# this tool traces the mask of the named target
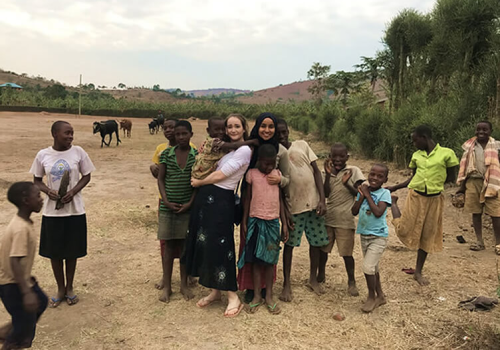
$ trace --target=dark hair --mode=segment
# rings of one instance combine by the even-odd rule
[[[209,128],[211,127],[213,122],[216,121],[220,121],[224,122],[224,119],[220,117],[216,116],[212,117],[208,119],[208,123],[207,123]]]
[[[279,118],[277,120],[277,125],[281,125],[279,124],[285,125],[285,126],[288,130],[288,125],[285,119]]]
[[[490,128],[490,131],[493,131],[493,128],[492,123],[486,120],[481,120],[483,121],[479,121],[476,125],[481,124],[481,123],[488,124]]]
[[[421,137],[425,137],[429,139],[432,139],[432,131],[430,127],[426,125],[420,125],[414,129],[414,133],[418,136]]]
[[[59,121],[54,122],[51,127],[51,134],[54,135],[60,128],[63,124],[67,124],[70,125],[70,123],[68,122],[59,120]]]
[[[258,150],[258,158],[274,158],[277,156],[277,152],[274,146],[270,144],[266,144],[261,146],[260,146]]]
[[[331,150],[335,149],[339,149],[344,150],[347,152],[348,152],[348,149],[346,145],[342,143],[338,142],[334,143],[331,147]]]
[[[164,123],[168,121],[172,121],[176,123],[179,121],[179,120],[175,118],[170,117],[166,119],[165,118]]]
[[[190,122],[185,120],[180,120],[176,122],[175,127],[175,128],[180,127],[184,127],[190,132],[192,132],[192,126]]]
[[[23,199],[27,197],[33,186],[35,186],[34,183],[30,182],[17,182],[13,184],[12,184],[8,190],[7,195],[7,199],[17,207],[20,208],[23,204]]]
[[[387,165],[380,163],[375,163],[377,164],[373,164],[372,168],[376,166],[379,167],[383,168],[385,170],[385,174],[387,178],[389,174],[389,169]]]

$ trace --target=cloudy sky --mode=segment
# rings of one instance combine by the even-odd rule
[[[353,65],[359,63],[359,56],[371,56],[382,47],[380,40],[386,25],[401,9],[411,7],[426,13],[432,9],[435,0],[246,0],[105,0],[68,1],[64,0],[0,0],[0,7],[0,69],[52,78],[71,85],[78,85],[79,73],[83,74],[83,82],[111,86],[122,82],[129,86],[151,86],[158,83],[165,88],[193,89],[227,87],[255,90],[305,79],[307,71],[314,62],[331,65],[332,70],[351,70]]]

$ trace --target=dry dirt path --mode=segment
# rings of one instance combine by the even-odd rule
[[[356,275],[361,296],[356,298],[346,296],[346,278],[342,260],[334,253],[328,263],[326,293],[322,296],[313,295],[303,286],[308,274],[308,252],[306,244],[295,250],[292,274],[292,282],[295,298],[290,304],[282,304],[283,311],[280,316],[272,316],[262,309],[254,315],[242,314],[236,319],[223,319],[224,304],[215,304],[204,311],[195,307],[195,301],[185,302],[179,294],[178,266],[174,270],[174,294],[169,305],[158,302],[159,292],[154,288],[161,271],[156,229],[157,187],[148,169],[155,146],[164,141],[163,134],[149,135],[146,119],[133,119],[132,139],[122,137],[122,145],[100,149],[100,136],[92,134],[92,121],[107,119],[103,117],[24,113],[0,113],[0,232],[4,230],[16,209],[6,200],[6,189],[11,182],[31,179],[28,170],[38,150],[51,145],[50,126],[52,122],[61,119],[69,121],[75,128],[74,144],[82,146],[89,154],[97,169],[88,188],[84,190],[89,226],[89,255],[79,261],[75,287],[81,302],[71,308],[65,304],[56,309],[48,309],[40,321],[33,349],[311,349],[419,349],[486,348],[500,345],[498,335],[495,341],[491,328],[499,324],[499,309],[488,313],[468,313],[457,309],[457,303],[469,296],[482,295],[493,296],[498,283],[490,230],[485,233],[488,250],[476,253],[455,241],[456,234],[463,234],[468,241],[474,239],[469,218],[447,204],[445,211],[445,251],[430,257],[425,269],[431,281],[431,286],[420,287],[400,269],[414,266],[415,253],[402,248],[392,230],[389,247],[385,252],[381,266],[382,284],[390,302],[368,316],[359,311],[367,292],[360,264],[362,258],[357,238],[355,247]],[[44,290],[51,296],[56,290],[48,260],[37,256],[34,272]],[[193,142],[199,145],[205,136],[206,121],[195,121]],[[372,162],[353,158],[349,162],[358,166],[366,173]],[[399,170],[391,170],[389,178],[391,183],[405,179]],[[312,142],[313,149],[320,155],[329,151],[324,144]],[[331,316],[338,310],[347,316],[343,322],[336,321]],[[282,273],[280,261],[276,291],[281,292]],[[194,290],[197,299],[208,292],[198,285]],[[8,321],[8,314],[0,307],[0,322]],[[40,224],[40,215],[33,215],[37,231]],[[405,190],[399,193],[404,204]],[[472,339],[464,342],[465,335]]]

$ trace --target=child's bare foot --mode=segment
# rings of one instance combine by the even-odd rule
[[[385,305],[387,303],[386,299],[384,295],[380,296],[381,295],[377,296],[375,300],[376,300],[376,303],[375,308],[379,307],[380,306]]]
[[[359,296],[359,292],[358,290],[355,282],[349,282],[348,285],[348,293],[352,296]]]
[[[425,286],[430,284],[429,283],[428,279],[422,276],[423,275],[419,273],[415,273],[413,277],[421,286]]]
[[[189,288],[183,288],[181,285],[180,292],[183,296],[186,301],[190,300],[194,298],[194,295]]]
[[[164,287],[163,277],[159,282],[155,284],[155,288],[158,290],[162,290]]]
[[[361,310],[366,313],[369,313],[373,311],[377,305],[376,304],[376,299],[374,298],[368,298],[365,303],[362,307]]]
[[[279,300],[286,302],[291,302],[293,299],[292,291],[291,289],[291,285],[289,284],[283,286],[283,289],[279,297]]]
[[[324,289],[323,288],[318,282],[317,280],[309,280],[307,284],[306,282],[306,287],[318,295],[321,295],[325,293]]]
[[[159,301],[167,303],[169,303],[170,299],[170,297],[172,294],[172,290],[167,290],[167,288],[164,288],[162,292],[160,298],[159,296]]]

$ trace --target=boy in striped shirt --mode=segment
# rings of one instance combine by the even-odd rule
[[[190,140],[193,135],[191,125],[188,121],[182,120],[176,123],[174,131],[176,146],[167,149],[161,154],[159,168],[158,185],[161,196],[158,231],[158,239],[165,240],[166,244],[163,262],[164,282],[164,288],[159,300],[163,302],[169,302],[172,293],[171,286],[172,271],[175,251],[183,251],[189,225],[190,209],[193,202],[195,193],[190,181],[192,169],[197,152],[190,144]],[[187,301],[193,297],[187,286],[187,278],[185,267],[180,265],[181,293]]]

